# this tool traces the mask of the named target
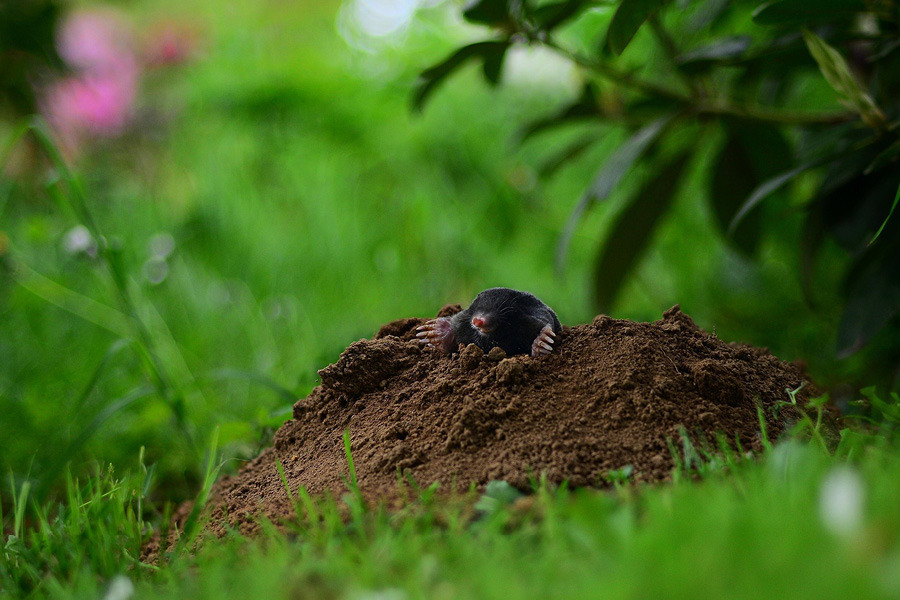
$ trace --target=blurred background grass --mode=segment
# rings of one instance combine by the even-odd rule
[[[154,0],[109,6],[145,48],[163,23],[178,23],[192,50],[174,65],[143,71],[131,123],[121,134],[83,144],[68,155],[84,183],[89,206],[111,246],[120,250],[138,312],[150,330],[158,358],[186,399],[187,435],[176,427],[170,404],[153,392],[134,394],[151,383],[141,363],[99,303],[114,306],[116,291],[102,263],[76,243],[85,234],[46,190],[54,177],[40,147],[27,140],[15,146],[0,193],[0,236],[5,267],[0,285],[0,460],[16,481],[31,480],[41,494],[54,490],[69,460],[76,467],[96,457],[117,465],[133,464],[141,446],[157,468],[158,494],[178,500],[195,492],[201,460],[192,439],[205,440],[217,425],[226,457],[253,458],[290,413],[291,403],[316,385],[316,371],[336,359],[343,348],[393,319],[432,315],[446,302],[465,303],[490,285],[529,289],[555,308],[564,323],[574,325],[594,317],[588,284],[598,241],[604,238],[624,196],[640,186],[637,176],[578,227],[564,273],[554,272],[553,255],[566,219],[597,167],[625,139],[621,131],[597,127],[604,141],[548,179],[538,178],[539,167],[574,131],[563,130],[516,145],[518,125],[576,97],[580,85],[572,68],[541,52],[521,51],[511,58],[501,88],[489,89],[469,67],[444,86],[421,115],[410,112],[410,91],[419,72],[480,32],[460,21],[458,6],[446,3],[420,9],[409,26],[383,37],[367,35],[353,24],[352,2],[231,2]],[[729,250],[700,198],[706,191],[704,164],[696,159],[677,200],[615,306],[613,317],[654,320],[675,303],[720,338],[766,346],[782,359],[806,361],[814,378],[830,389],[871,383],[879,368],[879,342],[847,361],[833,358],[838,301],[825,285],[815,311],[802,300],[794,239],[801,220],[784,207],[763,207],[782,216],[762,241],[759,261],[752,263]],[[829,246],[819,267],[824,281],[838,282],[840,253]],[[0,121],[0,135],[11,136],[17,122]],[[75,3],[68,10],[96,10],[96,5]],[[700,137],[712,149],[718,140]]]

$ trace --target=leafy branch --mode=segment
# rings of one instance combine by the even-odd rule
[[[882,3],[866,0],[774,0],[756,5],[752,0],[701,0],[676,4],[666,0],[614,0],[612,15],[602,36],[581,27],[584,48],[602,38],[594,53],[576,52],[556,32],[578,21],[599,3],[586,0],[562,0],[548,4],[527,0],[474,0],[462,13],[468,21],[491,28],[496,37],[461,48],[422,74],[412,100],[420,110],[436,88],[468,61],[480,61],[485,78],[493,85],[501,83],[503,63],[512,44],[528,44],[546,47],[578,66],[585,80],[584,93],[569,105],[522,128],[521,142],[557,126],[577,122],[602,122],[625,127],[631,135],[598,171],[565,225],[557,253],[557,266],[562,269],[570,239],[588,211],[608,198],[640,163],[651,175],[642,193],[630,198],[597,255],[593,286],[597,310],[609,310],[629,272],[633,270],[672,202],[675,183],[696,148],[686,146],[674,134],[696,125],[719,132],[723,142],[705,166],[710,171],[708,197],[717,222],[737,249],[752,258],[765,225],[758,207],[767,199],[782,194],[797,177],[810,171],[821,175],[821,185],[805,200],[806,224],[802,281],[809,281],[818,247],[826,236],[833,235],[849,254],[845,309],[838,346],[839,354],[857,350],[900,313],[900,282],[900,268],[891,266],[900,250],[900,231],[893,219],[900,158],[900,138],[890,119],[900,117],[900,80],[890,74],[900,72],[900,17]],[[839,96],[844,111],[807,110],[788,94],[816,71]],[[542,171],[552,174],[565,162],[577,159],[594,141],[587,136],[552,154]],[[623,55],[647,50],[648,40],[662,49],[661,56],[649,55],[638,72],[622,64]],[[880,301],[858,284],[859,274],[880,291]],[[752,30],[721,32],[732,24],[753,21]],[[599,80],[616,107],[611,110],[594,83]],[[801,133],[809,142],[801,153],[794,143]],[[853,25],[863,17],[867,25],[865,32]],[[862,198],[848,210],[845,203],[850,199]],[[650,31],[647,40],[640,34],[643,27]]]

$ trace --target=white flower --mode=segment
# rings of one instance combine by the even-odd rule
[[[90,232],[84,225],[77,225],[65,233],[63,240],[63,247],[66,253],[72,255],[85,254],[94,259],[97,255],[97,244]]]
[[[367,590],[361,591],[351,596],[355,600],[405,600],[407,597],[406,593],[402,590],[397,588],[384,588],[386,589],[374,590]]]
[[[175,247],[175,240],[171,234],[163,232],[153,235],[150,239],[148,245],[151,257],[163,260],[168,259],[174,251]]]
[[[833,533],[840,535],[847,535],[857,530],[862,522],[864,499],[864,483],[856,471],[848,467],[839,467],[832,470],[823,480],[820,491],[819,504],[820,513],[824,526]]]
[[[133,584],[127,576],[121,575],[116,575],[110,582],[103,600],[127,600],[133,596],[135,589]]]

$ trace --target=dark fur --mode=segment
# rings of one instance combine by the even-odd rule
[[[509,355],[531,353],[532,344],[544,326],[548,324],[552,325],[554,333],[559,333],[561,325],[554,311],[531,293],[504,288],[491,288],[480,293],[468,308],[452,317],[451,326],[456,343],[468,344],[474,343],[486,352],[497,345]],[[479,312],[497,324],[489,334],[483,334],[471,324],[472,317]]]

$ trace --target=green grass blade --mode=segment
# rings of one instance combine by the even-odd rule
[[[78,415],[91,393],[93,391],[107,367],[118,354],[132,343],[132,340],[123,338],[115,341],[110,345],[74,404],[74,413]]]
[[[131,391],[127,394],[115,400],[103,408],[79,434],[71,441],[62,455],[67,460],[72,456],[95,434],[105,422],[121,411],[127,408],[136,402],[155,394],[155,389],[149,385],[139,387]]]
[[[14,516],[13,529],[13,534],[20,539],[24,531],[23,529],[24,517],[31,485],[30,481],[24,481],[17,494],[15,488],[15,481],[11,473],[10,479],[13,502],[13,512]]]
[[[770,453],[773,447],[769,439],[766,424],[765,416],[763,408],[761,406],[757,406],[757,414],[760,427],[761,442],[766,453]]]
[[[105,304],[99,302],[57,283],[35,271],[20,261],[16,261],[16,267],[12,272],[12,277],[20,286],[42,299],[70,313],[111,332],[120,337],[128,338],[133,335],[128,316],[121,312]]]
[[[900,200],[900,186],[899,186],[892,205],[887,216],[880,226],[878,230],[870,241],[868,245],[872,245],[878,238],[881,234],[885,227],[887,223],[893,214]]]
[[[348,463],[349,477],[350,484],[352,485],[352,491],[357,490],[357,481],[355,467],[351,451],[351,444],[349,427],[344,431],[343,438],[345,454]]]
[[[225,368],[212,371],[206,376],[212,380],[218,380],[237,379],[249,381],[270,389],[284,399],[292,404],[298,399],[300,393],[294,392],[279,384],[275,381],[259,373],[237,369]]]
[[[189,547],[200,531],[201,516],[206,505],[213,484],[218,474],[221,465],[218,461],[218,444],[219,428],[215,427],[209,443],[208,456],[202,487],[186,520],[185,524],[175,548],[175,554],[179,554]]]

